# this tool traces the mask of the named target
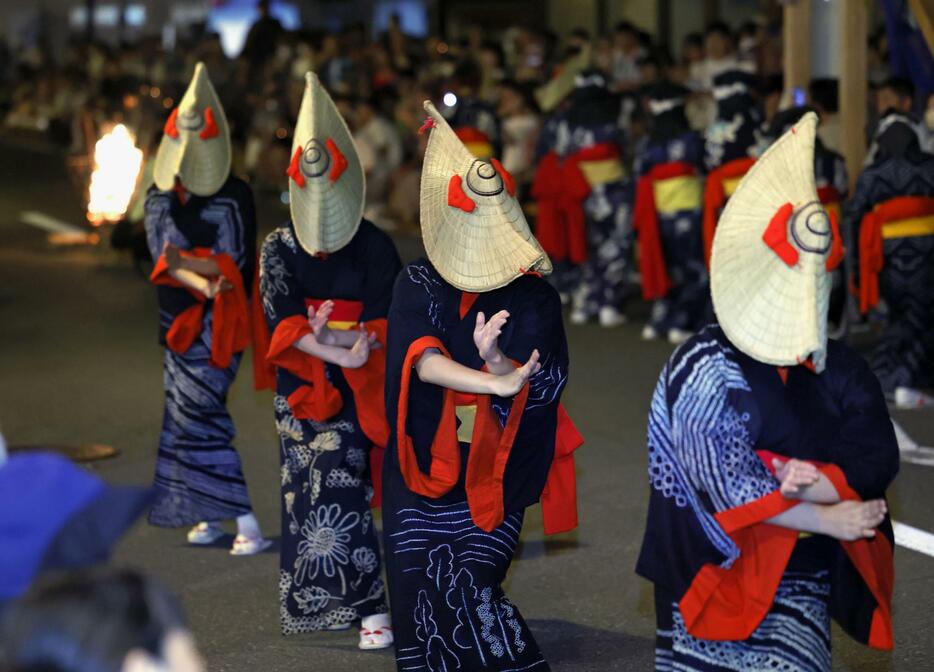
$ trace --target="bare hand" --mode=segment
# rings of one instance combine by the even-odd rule
[[[328,324],[329,318],[333,311],[334,305],[333,301],[327,300],[318,307],[317,312],[313,306],[309,306],[307,312],[309,324],[317,341],[322,344],[329,345],[335,344],[336,339]]]
[[[790,459],[786,461],[777,458],[772,460],[777,477],[781,484],[780,490],[783,495],[790,498],[799,498],[808,487],[815,484],[820,479],[820,473],[816,466],[807,462],[795,459]]]
[[[843,541],[853,541],[865,538],[873,538],[876,533],[875,529],[884,519],[888,507],[883,499],[878,499],[865,502],[849,500],[821,507],[822,533]]]
[[[538,372],[541,368],[539,361],[539,353],[537,349],[532,352],[528,361],[523,365],[506,374],[494,376],[493,389],[493,394],[500,397],[511,397],[517,394],[525,385],[531,376]]]
[[[170,271],[175,271],[180,270],[183,266],[183,258],[179,247],[170,243],[166,243],[164,247],[163,253],[165,257],[167,265]]]
[[[509,311],[501,310],[487,321],[483,312],[478,312],[473,337],[480,357],[489,364],[497,364],[503,360],[503,355],[498,346],[498,339],[503,327],[510,316]]]
[[[209,280],[207,290],[204,295],[209,299],[213,299],[222,292],[233,290],[233,284],[222,276],[218,276],[217,278]]]
[[[347,350],[343,357],[342,367],[347,368],[354,369],[362,367],[368,360],[370,352],[376,341],[376,333],[368,333],[362,328],[353,346]]]

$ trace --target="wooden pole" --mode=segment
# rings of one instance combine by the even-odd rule
[[[811,77],[811,49],[810,0],[793,0],[784,5],[783,30],[784,90],[786,98],[790,103],[795,89],[806,90]],[[850,0],[858,2],[862,0]]]
[[[842,3],[840,14],[842,44],[840,90],[841,151],[846,163],[851,191],[861,170],[866,151],[866,131],[868,95],[867,56],[868,13],[866,0],[850,0]]]

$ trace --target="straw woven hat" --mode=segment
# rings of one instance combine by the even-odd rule
[[[428,257],[445,280],[462,291],[483,292],[503,287],[526,272],[551,273],[552,267],[549,258],[532,234],[515,194],[515,182],[495,158],[489,162],[477,159],[469,152],[431,102],[427,100],[424,105],[433,122],[425,155],[421,179],[420,206],[422,233]]]
[[[757,360],[779,366],[791,366],[810,359],[818,372],[826,364],[827,316],[831,278],[826,269],[828,255],[835,244],[834,229],[818,199],[814,174],[814,150],[818,117],[810,111],[767,150],[745,176],[720,217],[713,243],[711,262],[711,289],[714,308],[720,324],[729,340],[742,351]]]
[[[591,66],[591,49],[589,44],[585,44],[579,53],[570,58],[557,76],[535,90],[534,96],[541,110],[546,113],[551,111],[559,105],[576,87],[576,77]]]
[[[209,79],[205,66],[199,62],[196,66],[192,80],[177,108],[172,112],[165,125],[164,132],[154,163],[154,182],[160,190],[167,191],[174,188],[176,176],[188,190],[199,196],[211,196],[221,188],[229,176],[231,161],[231,144],[228,124],[220,101]]]
[[[288,172],[291,216],[299,243],[309,254],[334,253],[348,244],[358,230],[363,213],[365,193],[365,176],[350,132],[335,104],[314,73],[307,72],[306,85],[296,124],[292,147],[292,157]]]

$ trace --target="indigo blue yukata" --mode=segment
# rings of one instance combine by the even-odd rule
[[[650,500],[646,530],[636,572],[654,583],[657,620],[656,670],[707,671],[747,670],[826,671],[831,670],[831,617],[858,641],[883,649],[891,648],[892,527],[886,518],[874,539],[843,543],[763,523],[797,503],[783,498],[769,465],[775,456],[815,461],[845,500],[881,498],[899,469],[898,449],[882,393],[867,364],[840,342],[829,341],[826,368],[820,375],[801,365],[781,370],[754,360],[732,347],[719,327],[708,327],[681,346],[665,366],[653,396],[648,425]]]
[[[242,353],[235,352],[226,366],[218,367],[212,360],[213,339],[225,336],[214,331],[215,301],[206,301],[200,323],[200,332],[184,352],[174,351],[168,344],[172,325],[184,313],[200,302],[191,292],[181,287],[158,285],[160,343],[165,344],[164,363],[165,408],[154,481],[157,497],[149,515],[150,524],[167,527],[191,526],[203,521],[218,522],[249,513],[252,509],[238,454],[233,445],[235,427],[226,407],[228,391],[236,376]],[[184,251],[199,249],[214,255],[227,255],[235,265],[241,277],[228,279],[247,292],[252,285],[256,256],[256,226],[252,194],[248,185],[231,176],[218,192],[208,198],[191,194],[183,205],[177,193],[150,188],[145,205],[145,227],[149,249],[154,259],[159,260],[166,244],[172,244]]]
[[[887,395],[891,395],[897,387],[920,388],[934,386],[934,213],[928,212],[926,217],[914,212],[915,221],[926,219],[928,227],[899,234],[897,226],[887,231],[884,222],[876,225],[884,229],[876,234],[880,239],[881,270],[878,274],[878,292],[887,309],[885,326],[872,356],[872,367]],[[864,259],[865,237],[872,232],[863,230],[874,210],[896,198],[913,197],[934,198],[934,155],[921,151],[913,129],[906,123],[894,122],[877,139],[878,152],[875,161],[860,174],[851,200],[846,204],[845,217],[848,239],[855,242],[847,247],[851,254],[861,258],[851,259],[851,268],[862,268],[870,259]],[[861,291],[871,278],[858,277]],[[875,306],[864,301],[864,311]]]
[[[390,313],[386,400],[392,434],[383,469],[383,520],[397,665],[399,671],[446,672],[456,670],[536,671],[549,669],[526,622],[501,586],[516,550],[525,508],[539,501],[555,455],[559,400],[567,379],[568,359],[559,299],[554,289],[538,277],[522,276],[502,288],[478,294],[465,294],[448,284],[426,259],[405,266],[396,284]],[[540,352],[543,368],[513,400],[479,395],[469,398],[421,381],[413,368],[420,354],[433,348],[465,366],[478,370],[483,366],[472,337],[478,310],[490,316],[505,308],[511,315],[498,342],[506,357],[525,362],[536,347]],[[505,458],[503,479],[498,489],[480,463],[495,453],[498,462],[510,431],[516,432]],[[492,445],[482,440],[491,431],[495,438]]]
[[[597,316],[603,307],[621,312],[624,306],[627,276],[630,270],[633,242],[631,218],[633,187],[624,163],[625,134],[619,126],[621,99],[599,84],[578,88],[572,93],[566,108],[558,111],[546,121],[538,142],[539,165],[531,192],[539,207],[536,236],[555,264],[555,271],[549,279],[561,294],[570,296],[574,310],[583,319]]]
[[[330,328],[354,328],[363,321],[385,345],[385,325],[393,284],[401,264],[390,238],[365,219],[351,241],[337,252],[312,257],[299,245],[291,222],[269,234],[262,247],[260,284],[265,316],[272,335],[268,358],[276,367],[275,414],[280,443],[282,506],[282,534],[279,577],[280,623],[284,634],[339,628],[387,609],[377,536],[370,507],[373,493],[370,464],[373,451],[384,449],[388,432],[383,415],[384,349],[372,350],[366,366],[350,371],[292,348],[293,343],[311,332],[307,319],[308,306],[332,299],[336,305],[330,319]],[[375,406],[379,418],[372,425],[363,420],[363,406],[371,410]]]
[[[652,184],[637,191],[636,226],[640,228],[643,209],[638,201],[643,198],[652,199],[669,287],[668,291],[653,303],[648,325],[662,338],[672,329],[695,333],[708,322],[709,287],[703,252],[702,223],[703,214],[702,183],[704,142],[697,133],[689,129],[681,106],[678,113],[683,123],[660,123],[637,148],[634,169],[637,181],[645,179]],[[643,244],[643,271],[648,260]]]

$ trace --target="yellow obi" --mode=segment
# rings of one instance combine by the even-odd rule
[[[701,210],[703,202],[703,186],[701,178],[696,175],[685,175],[657,180],[652,183],[656,210],[659,215],[670,215],[687,210]]]
[[[462,405],[458,404],[455,408],[457,418],[459,422],[457,430],[457,438],[459,442],[471,444],[477,412],[477,404]]]
[[[921,236],[934,235],[934,215],[910,218],[885,222],[882,226],[882,238],[887,239]]]
[[[842,214],[839,202],[831,202],[823,204],[826,213],[830,216],[836,216],[838,222],[842,222],[841,218]]]
[[[730,197],[735,192],[739,184],[742,180],[744,176],[740,176],[738,177],[732,177],[724,178],[722,182],[723,189],[725,196]]]
[[[581,161],[578,165],[589,185],[593,187],[612,182],[618,181],[624,178],[626,174],[622,163],[617,157],[608,159],[591,161]]]
[[[486,161],[492,157],[494,153],[492,145],[489,142],[479,141],[467,142],[464,143],[469,152],[475,156],[478,159]]]

